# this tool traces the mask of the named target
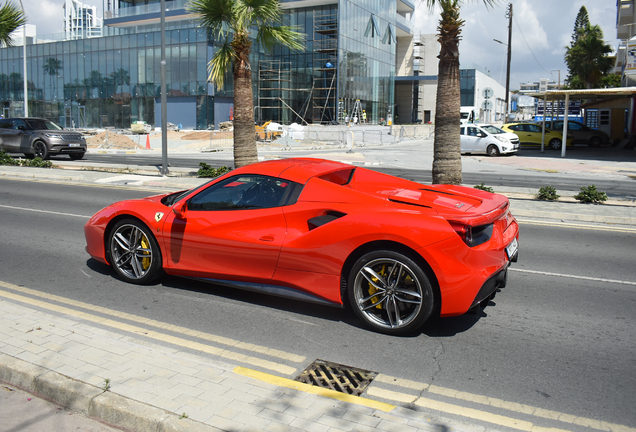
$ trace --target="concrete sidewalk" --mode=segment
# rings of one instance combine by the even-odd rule
[[[304,384],[283,377],[294,377],[311,361],[291,353],[281,352],[134,316],[59,297],[0,281],[0,381],[13,385],[90,417],[126,430],[143,431],[317,431],[435,431],[452,429],[466,431],[501,430],[539,430],[545,427],[571,428],[575,425],[604,430],[636,431],[629,428],[523,406],[517,409],[502,406],[502,402],[446,389],[442,399],[422,396],[428,394],[439,396],[440,390],[426,384],[407,381],[379,374],[360,398]],[[630,231],[636,223],[636,207],[633,201],[612,200],[602,205],[586,205],[566,196],[558,202],[536,201],[529,189],[494,188],[510,197],[514,214],[520,219],[530,218],[552,224],[568,222],[622,225]],[[166,178],[134,166],[135,174],[86,170],[96,168],[83,163],[84,170],[0,167],[0,177],[30,179],[37,181],[82,182],[115,186],[133,186],[163,191],[191,188],[208,180],[190,177],[191,170],[172,169],[172,176]],[[363,165],[379,160],[359,152],[342,156],[348,162]],[[471,401],[477,408],[468,410],[452,402],[454,397]],[[432,416],[431,411],[445,414]],[[115,172],[122,167],[110,167]]]

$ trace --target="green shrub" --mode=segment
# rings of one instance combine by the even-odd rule
[[[230,171],[230,170],[227,166],[223,166],[218,168],[214,168],[204,162],[200,162],[199,165],[200,167],[197,173],[197,177],[204,178],[211,178],[218,177]]]
[[[556,193],[556,189],[553,186],[549,185],[548,186],[544,186],[540,188],[538,193],[536,195],[536,199],[540,200],[555,201],[559,199],[560,197],[561,196]]]
[[[3,151],[0,151],[0,165],[19,165],[19,162]]]
[[[474,188],[477,189],[489,192],[494,193],[494,189],[491,187],[485,186],[484,182],[479,185],[475,185]]]
[[[4,165],[23,166],[32,167],[51,168],[53,165],[51,161],[46,161],[40,158],[28,159],[17,159],[13,158],[5,152],[0,151],[0,165]]]
[[[578,200],[582,203],[601,203],[607,200],[607,196],[605,192],[597,190],[595,185],[591,185],[586,187],[581,187],[581,192],[573,197]]]

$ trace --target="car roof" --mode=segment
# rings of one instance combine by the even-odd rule
[[[343,163],[323,159],[305,158],[291,158],[286,159],[267,161],[242,167],[233,171],[234,174],[258,174],[276,177],[281,177],[285,179],[303,184],[307,182],[310,178],[345,169],[355,169],[355,166]]]

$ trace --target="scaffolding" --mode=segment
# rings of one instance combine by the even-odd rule
[[[329,11],[330,12],[314,11],[314,20],[313,81],[313,111],[312,116],[314,123],[331,123],[337,121],[339,117],[337,101],[337,71],[338,27],[337,12]]]
[[[288,123],[289,112],[288,108],[291,102],[291,63],[278,60],[260,60],[259,65],[258,98],[259,113],[263,117],[255,120],[260,122],[269,120],[284,124]]]

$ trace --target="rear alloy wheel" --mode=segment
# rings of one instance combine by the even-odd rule
[[[560,150],[562,146],[562,140],[557,138],[553,138],[553,139],[549,141],[549,148],[553,150]]]
[[[493,144],[492,144],[488,146],[487,150],[487,154],[490,156],[499,156],[500,154],[500,152],[497,146]]]
[[[588,146],[593,147],[600,147],[602,144],[602,139],[599,137],[595,136],[595,137],[590,138],[588,142]]]
[[[110,256],[110,261],[116,271],[125,281],[137,284],[146,284],[151,282],[160,275],[162,264],[161,254],[157,242],[146,226],[137,220],[128,219],[118,222],[112,229],[108,239]]]
[[[80,152],[82,153],[69,153],[69,156],[71,160],[79,160],[83,158],[85,154],[85,152]]]
[[[46,145],[43,141],[36,141],[33,145],[33,156],[36,158],[42,158],[40,159],[45,160],[49,159],[49,153],[48,149]]]
[[[348,297],[355,314],[364,321],[366,325],[379,332],[394,335],[402,335],[411,333],[420,328],[431,315],[433,308],[433,292],[428,278],[418,265],[410,258],[400,253],[387,250],[380,250],[365,254],[355,263],[348,277]]]

